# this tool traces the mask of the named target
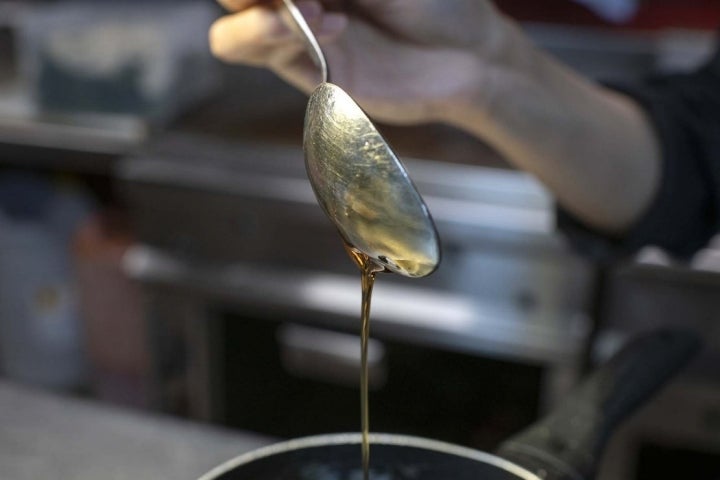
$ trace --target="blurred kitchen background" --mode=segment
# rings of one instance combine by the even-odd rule
[[[223,11],[211,1],[56,1],[0,1],[0,368],[4,382],[279,438],[358,429],[359,277],[333,229],[318,208],[304,174],[300,137],[306,98],[264,70],[219,64],[208,53],[207,29]],[[675,468],[720,472],[720,244],[711,244],[688,264],[678,264],[657,249],[647,249],[632,263],[598,264],[574,254],[555,232],[553,200],[532,178],[513,170],[481,141],[437,124],[410,128],[383,127],[429,204],[443,240],[443,263],[433,277],[417,280],[380,276],[374,294],[371,354],[371,429],[416,434],[489,449],[551,407],[583,373],[612,352],[632,333],[661,325],[684,324],[702,331],[707,350],[675,383],[619,433],[606,457],[602,479],[668,478]],[[656,71],[683,71],[700,63],[710,53],[720,21],[720,3],[712,0],[497,0],[499,6],[520,21],[537,42],[589,76],[606,81],[632,81]]]

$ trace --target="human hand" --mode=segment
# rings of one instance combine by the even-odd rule
[[[616,235],[624,231],[646,208],[657,189],[660,168],[657,138],[638,104],[577,74],[532,45],[515,23],[500,14],[488,0],[296,0],[323,47],[333,82],[346,89],[373,119],[403,124],[438,121],[463,129],[489,143],[513,165],[536,175],[565,207],[589,225]],[[280,0],[219,0],[232,13],[215,22],[209,34],[214,55],[227,61],[267,67],[305,92],[312,91],[321,78],[294,32],[283,21],[279,13]],[[621,171],[624,182],[616,181]]]
[[[412,123],[442,120],[452,108],[483,90],[484,79],[493,77],[494,65],[504,59],[500,51],[504,48],[507,22],[488,1],[481,0],[298,0],[298,6],[318,38],[326,55],[333,82],[347,90],[371,116],[387,122]],[[304,50],[304,45],[284,22],[279,13],[281,2],[266,0],[219,0],[232,13],[216,21],[210,32],[211,47],[215,55],[223,60],[270,68],[285,80],[308,93],[320,82],[319,73]]]

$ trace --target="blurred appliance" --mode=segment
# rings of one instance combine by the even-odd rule
[[[671,264],[666,266],[648,265],[632,265],[620,269],[610,277],[606,307],[597,343],[597,353],[600,358],[607,356],[627,338],[636,333],[665,325],[678,325],[694,329],[702,334],[705,349],[678,381],[672,383],[665,392],[652,401],[615,436],[608,449],[600,476],[600,480],[640,480],[677,477],[699,479],[712,479],[720,477],[720,358],[720,274],[715,263],[715,271],[701,270]],[[695,264],[709,269],[709,263],[696,261]],[[707,257],[707,251],[697,257]]]
[[[316,428],[323,431],[356,429],[355,403],[356,341],[360,294],[358,273],[345,254],[336,231],[317,206],[304,172],[301,149],[243,143],[225,144],[195,136],[168,137],[145,154],[125,160],[119,167],[120,189],[128,205],[141,245],[126,255],[126,269],[141,283],[154,334],[158,384],[165,408],[277,435],[295,435]],[[406,429],[467,443],[488,443],[525,425],[574,380],[587,330],[587,305],[592,276],[591,266],[569,253],[553,232],[553,211],[550,197],[529,177],[513,171],[412,160],[406,162],[440,229],[444,258],[440,269],[429,278],[412,281],[387,275],[378,278],[373,301],[372,330],[376,343],[374,368],[376,427]],[[440,409],[450,419],[442,432],[431,416]]]
[[[28,85],[35,103],[41,111],[65,113],[87,112],[135,115],[157,121],[167,121],[191,104],[213,92],[220,79],[216,63],[211,57],[206,33],[217,14],[217,8],[210,3],[192,1],[136,3],[65,1],[28,8],[16,22],[18,54],[22,80]]]
[[[720,387],[696,378],[672,383],[667,389],[618,432],[606,454],[599,480],[646,480],[664,478],[714,479],[720,477],[720,399]]]

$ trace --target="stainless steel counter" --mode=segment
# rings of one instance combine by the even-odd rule
[[[233,432],[165,417],[153,416],[46,393],[7,383],[0,382],[0,477],[4,480],[166,480],[195,479],[225,460],[268,443],[269,439],[249,434]]]

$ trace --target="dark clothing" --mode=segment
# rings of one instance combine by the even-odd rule
[[[710,238],[720,230],[720,49],[707,64],[694,73],[658,76],[639,85],[617,88],[636,100],[646,111],[661,143],[663,164],[661,184],[653,203],[626,235],[619,239],[604,236],[585,227],[561,209],[558,214],[558,225],[578,250],[596,258],[626,256],[646,245],[658,246],[679,257],[688,257],[707,244]]]

